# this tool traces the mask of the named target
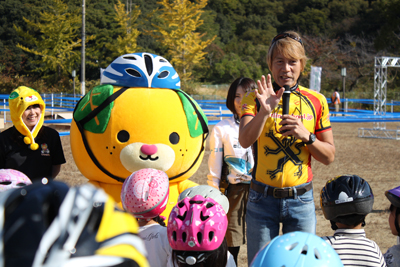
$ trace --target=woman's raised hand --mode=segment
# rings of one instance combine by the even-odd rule
[[[279,103],[280,100],[284,92],[284,88],[279,89],[275,94],[271,80],[271,76],[272,75],[268,74],[266,79],[264,75],[263,75],[260,82],[260,80],[257,81],[258,89],[255,90],[255,92],[256,96],[261,106],[260,112],[264,111],[265,113],[267,114],[264,114],[269,116]]]

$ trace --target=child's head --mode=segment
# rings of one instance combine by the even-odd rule
[[[216,201],[216,202],[222,206],[226,214],[228,213],[229,209],[229,201],[227,197],[219,190],[211,186],[207,185],[199,185],[197,186],[191,187],[185,190],[179,195],[178,202],[182,200],[187,197],[191,198],[197,195],[201,195],[204,198],[211,198]]]
[[[146,219],[148,220],[156,218],[165,210],[169,194],[169,178],[165,172],[149,168],[145,169],[142,169],[131,174],[124,182],[122,186],[121,195],[122,204],[125,210],[129,212],[139,219]]]
[[[226,103],[227,108],[238,118],[240,119],[241,111],[241,101],[246,92],[252,91],[253,90],[257,88],[255,81],[249,78],[243,77],[239,78],[237,78],[230,86],[227,96]]]
[[[322,239],[314,234],[302,232],[291,232],[283,235],[275,237],[272,241],[267,244],[257,253],[250,266],[251,267],[273,266],[298,267],[311,267],[316,266],[339,267],[343,265],[338,255],[332,247]]]
[[[170,244],[173,250],[173,259],[181,266],[225,266],[227,261],[227,247],[225,239],[224,239],[228,223],[225,211],[216,201],[210,198],[204,198],[199,195],[190,198],[188,197],[178,202],[171,212],[168,223],[167,231]]]
[[[333,231],[337,229],[337,223],[340,223],[341,228],[351,228],[365,225],[365,218],[372,210],[374,200],[374,196],[370,185],[362,178],[356,175],[342,175],[328,181],[322,189],[320,194],[322,210],[325,218],[331,221]]]
[[[399,223],[400,207],[400,186],[393,189],[386,191],[385,194],[388,199],[391,203],[390,209],[389,224],[393,235],[395,235],[400,236],[400,227]]]

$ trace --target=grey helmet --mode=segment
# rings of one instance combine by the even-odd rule
[[[229,209],[229,201],[228,199],[222,192],[215,188],[211,186],[207,185],[199,185],[187,189],[185,190],[179,195],[178,202],[187,197],[193,198],[196,195],[200,195],[204,197],[205,198],[211,198],[220,204],[223,208],[226,214],[228,213]]]

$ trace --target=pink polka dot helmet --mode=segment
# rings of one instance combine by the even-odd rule
[[[0,169],[0,192],[6,191],[13,188],[19,188],[32,184],[31,180],[23,173],[19,171],[12,169]]]
[[[170,244],[172,249],[182,251],[211,251],[217,249],[223,242],[227,228],[228,220],[223,207],[211,198],[205,198],[200,195],[196,195],[191,198],[187,197],[180,201],[172,210],[169,219],[167,229]]]
[[[165,172],[149,168],[142,169],[131,174],[124,182],[122,186],[121,195],[122,204],[125,210],[131,213],[136,217],[140,219],[151,219],[156,217],[162,213],[165,209],[168,201],[169,191],[169,178]]]

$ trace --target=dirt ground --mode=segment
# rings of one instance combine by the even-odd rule
[[[328,166],[326,166],[314,160],[312,163],[312,167],[314,175],[314,196],[317,214],[317,234],[320,236],[331,235],[333,232],[330,227],[330,223],[324,219],[320,206],[319,192],[326,182],[328,180],[338,175],[345,174],[356,174],[367,180],[370,184],[373,190],[375,197],[373,212],[367,217],[365,230],[368,238],[374,240],[380,247],[383,254],[391,246],[395,244],[396,238],[391,234],[388,222],[388,211],[389,203],[384,195],[385,190],[393,188],[400,185],[400,180],[398,176],[400,172],[400,140],[396,140],[363,138],[358,138],[358,129],[362,127],[367,128],[373,128],[373,123],[354,123],[350,124],[334,123],[332,125],[336,150],[335,161]],[[56,179],[64,181],[70,185],[75,185],[84,183],[88,180],[82,176],[75,164],[72,156],[70,147],[69,136],[63,136],[62,141],[67,162],[62,168],[61,172]],[[207,164],[209,153],[207,150],[199,169],[190,179],[200,184],[206,184]],[[240,250],[238,266],[247,266],[246,247],[244,244]],[[386,129],[395,129],[400,123],[386,123]]]

